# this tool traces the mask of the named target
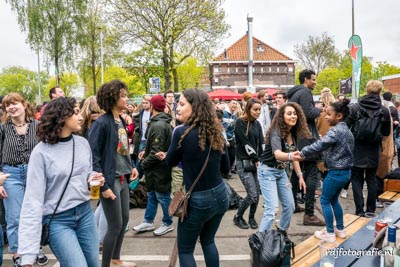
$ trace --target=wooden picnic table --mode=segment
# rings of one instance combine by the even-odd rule
[[[378,196],[378,199],[382,202],[394,202],[400,199],[400,192],[388,191],[385,192]]]
[[[368,251],[373,251],[372,243],[374,239],[374,230],[369,230],[367,227],[370,225],[374,225],[375,221],[371,220],[371,221],[349,237],[342,243],[338,247],[338,249],[343,248],[343,250],[356,250],[365,252]],[[347,255],[338,257],[335,262],[335,266],[345,267],[349,266],[368,267],[375,267],[380,266],[380,260],[379,256],[366,256],[358,257],[355,255]],[[400,221],[400,212],[398,212],[400,208],[400,199],[398,199],[388,208],[387,208],[378,215],[378,220],[386,217],[390,217],[393,221],[392,223],[396,223]],[[319,261],[312,266],[315,267],[319,267]]]

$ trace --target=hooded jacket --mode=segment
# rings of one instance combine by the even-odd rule
[[[383,114],[381,129],[381,136],[389,136],[391,128],[391,119],[389,111],[386,107],[382,106],[380,96],[375,94],[368,94],[361,98],[358,104],[353,104],[350,108],[350,113],[346,120],[346,123],[350,130],[354,126],[360,106],[369,111],[375,111],[382,108]],[[354,157],[354,161],[353,166],[361,168],[374,168],[378,166],[381,149],[381,141],[374,143],[360,143],[355,140],[354,151],[353,153]]]
[[[171,115],[163,112],[151,117],[146,133],[146,146],[144,155],[144,159],[141,163],[146,177],[146,182],[147,190],[163,193],[170,191],[172,178],[171,177],[171,167],[168,166],[165,160],[160,161],[155,155],[158,152],[166,152],[168,149],[171,142],[172,132],[172,127],[170,123],[172,119]]]
[[[315,120],[317,118],[320,116],[321,111],[317,107],[316,109],[311,90],[303,85],[298,85],[290,89],[289,89],[287,94],[289,102],[295,102],[299,104],[302,108],[306,118],[309,129],[312,135],[315,139],[319,139],[319,135]]]

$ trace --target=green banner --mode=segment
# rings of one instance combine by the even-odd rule
[[[354,96],[358,99],[360,91],[361,72],[362,70],[362,44],[361,39],[358,35],[354,35],[349,39],[348,46],[349,50],[351,58],[352,58],[352,91],[356,93],[354,94],[353,92],[353,96]]]

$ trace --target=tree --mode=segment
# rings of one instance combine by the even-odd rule
[[[320,36],[314,37],[309,35],[307,42],[304,44],[299,44],[295,46],[294,52],[297,57],[303,66],[308,69],[313,69],[317,74],[323,69],[330,67],[335,67],[337,63],[339,58],[339,54],[336,50],[334,43],[334,39],[325,32]]]
[[[39,89],[38,82],[38,73],[29,70],[21,67],[17,67],[13,66],[15,67],[4,68],[0,74],[0,95],[5,95],[11,92],[15,92],[21,94],[28,102],[33,103],[35,102],[38,103],[38,93]],[[41,72],[41,88],[44,88],[48,80],[48,76],[45,72]]]
[[[190,88],[197,88],[200,82],[201,77],[204,71],[204,67],[198,67],[197,65],[197,61],[195,58],[189,57],[191,58],[188,58],[179,66],[177,70],[179,79],[179,87],[183,89]]]
[[[165,91],[171,88],[171,72],[173,77],[175,91],[178,91],[178,75],[177,68],[184,60],[190,56],[210,56],[210,50],[216,47],[219,42],[223,39],[227,32],[229,27],[224,21],[225,15],[224,11],[220,7],[221,0],[193,0],[189,1],[175,0],[150,0],[146,1],[136,0],[110,0],[114,9],[111,18],[118,24],[122,34],[127,38],[136,43],[140,43],[160,50],[164,69]]]
[[[73,62],[72,60],[77,47],[80,45],[84,35],[83,27],[86,20],[87,1],[83,1],[77,0],[73,1],[61,0],[32,0],[28,1],[12,0],[5,0],[10,4],[12,9],[17,15],[18,22],[22,30],[27,33],[27,41],[34,50],[42,51],[45,56],[47,63],[52,62],[58,72],[61,66],[71,66]]]
[[[162,78],[163,74],[163,70],[162,63],[160,55],[160,51],[152,48],[148,46],[146,46],[141,49],[133,52],[125,56],[125,61],[123,64],[129,73],[138,78],[142,87],[143,88],[137,88],[147,93],[149,88],[149,78],[154,77],[161,77],[161,84],[164,84],[164,80]]]
[[[65,94],[65,96],[73,96],[80,93],[77,91],[79,91],[81,86],[79,82],[79,76],[75,74],[70,72],[66,72],[60,75],[60,81],[59,85],[63,90]],[[46,95],[47,99],[49,99],[48,95],[51,88],[56,86],[56,77],[52,77],[47,85]]]
[[[313,90],[313,94],[320,94],[321,90],[326,87],[330,88],[332,92],[332,93],[336,98],[339,93],[339,81],[344,78],[343,73],[337,68],[327,68],[322,70],[321,70],[316,79],[317,83],[315,89]]]
[[[400,68],[396,66],[390,64],[386,62],[377,62],[376,66],[373,69],[373,73],[374,79],[380,79],[384,76],[386,76],[400,73]]]

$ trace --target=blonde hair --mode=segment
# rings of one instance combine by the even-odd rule
[[[381,81],[375,80],[369,80],[366,85],[366,90],[367,94],[375,94],[379,95],[381,92],[383,88],[383,83]]]
[[[332,93],[331,94],[331,89],[327,88],[323,88],[321,92],[321,95],[320,100],[324,105],[326,107],[330,105],[332,103],[336,101],[336,100]]]
[[[81,110],[81,114],[83,118],[83,123],[85,128],[90,128],[92,121],[91,114],[94,113],[99,113],[99,115],[103,114],[104,112],[100,107],[97,102],[97,100],[95,96],[89,96],[84,102]]]

